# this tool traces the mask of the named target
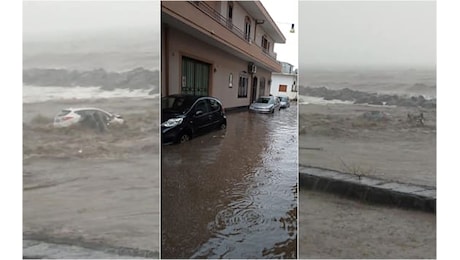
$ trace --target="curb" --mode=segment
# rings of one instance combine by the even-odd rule
[[[436,213],[436,187],[427,186],[403,183],[368,177],[363,176],[359,177],[355,175],[336,171],[313,167],[299,165],[299,182],[300,186],[309,189],[333,193],[343,196],[368,202],[418,210],[434,213]]]
[[[26,232],[23,235],[23,240],[36,241],[42,243],[53,244],[57,245],[66,246],[78,247],[120,256],[126,258],[133,257],[140,258],[159,259],[159,252],[145,249],[133,248],[128,247],[107,245],[101,242],[96,241],[92,242],[84,241],[78,239],[59,237],[51,237],[47,235],[40,234],[36,233]],[[22,257],[25,258],[30,258],[35,256],[28,255]]]

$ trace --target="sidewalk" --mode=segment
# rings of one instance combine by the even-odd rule
[[[436,213],[436,187],[410,184],[389,181],[372,177],[354,175],[330,170],[299,165],[299,185],[309,189],[334,193],[343,196],[369,202],[419,210]]]
[[[158,253],[145,250],[141,250],[126,248],[112,248],[108,247],[102,248],[95,248],[92,246],[88,245],[89,247],[48,242],[33,240],[23,240],[23,259],[61,259],[65,258],[78,259],[85,259],[89,258],[96,259],[136,259],[155,258],[159,258]]]

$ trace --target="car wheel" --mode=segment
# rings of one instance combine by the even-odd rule
[[[226,123],[221,123],[220,128],[221,130],[225,130],[226,128]]]
[[[178,140],[180,144],[181,143],[184,143],[190,140],[190,136],[187,134],[185,133],[181,135]]]

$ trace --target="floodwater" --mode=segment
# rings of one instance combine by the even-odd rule
[[[123,98],[102,99],[69,99],[23,104],[23,116],[23,239],[33,241],[22,245],[24,257],[56,258],[95,258],[144,257],[158,257],[160,247],[160,178],[159,133],[158,129],[159,115],[159,98]],[[126,125],[109,127],[108,131],[102,134],[83,127],[65,128],[56,128],[52,127],[53,117],[57,112],[66,107],[98,107],[119,113],[126,119]],[[111,251],[110,255],[104,254],[107,250]]]
[[[226,130],[215,131],[191,140],[187,143],[162,147],[162,182],[161,186],[162,202],[162,239],[161,258],[297,258],[297,192],[298,188],[297,131],[297,106],[294,102],[291,107],[272,114],[254,114],[246,111],[227,113],[228,126]]]

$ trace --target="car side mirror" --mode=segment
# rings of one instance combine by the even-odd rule
[[[203,114],[204,112],[202,110],[198,110],[195,112],[195,116],[198,116]]]

